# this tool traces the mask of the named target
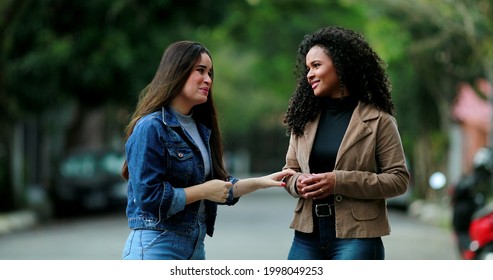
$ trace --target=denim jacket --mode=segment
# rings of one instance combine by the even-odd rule
[[[200,201],[185,205],[186,199],[183,188],[203,183],[207,180],[203,160],[208,160],[212,163],[211,158],[203,159],[199,149],[192,139],[179,123],[170,107],[163,108],[143,117],[137,122],[131,135],[125,145],[129,173],[127,210],[128,224],[131,229],[142,229],[169,230],[182,232],[187,231],[196,225],[197,213],[199,209]],[[207,219],[207,234],[212,237],[217,210],[217,202],[204,200]],[[198,132],[211,153],[209,143],[211,131],[196,119]],[[231,205],[235,204],[239,199],[233,197],[232,187],[228,199],[224,204]],[[229,176],[229,180],[234,184],[238,179]]]

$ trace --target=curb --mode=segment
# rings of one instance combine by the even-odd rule
[[[25,229],[33,227],[38,224],[38,218],[36,214],[32,211],[28,210],[19,211],[5,214],[0,213],[0,235],[6,234]]]
[[[445,228],[450,228],[451,221],[452,217],[452,212],[451,208],[440,204],[426,202],[422,200],[416,200],[409,206],[408,213],[411,217],[414,217],[426,223],[434,225],[438,227]]]

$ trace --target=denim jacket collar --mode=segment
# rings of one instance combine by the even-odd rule
[[[172,107],[167,106],[165,107],[161,107],[161,116],[164,124],[168,126],[175,127],[179,127],[181,126],[173,112],[171,108]]]

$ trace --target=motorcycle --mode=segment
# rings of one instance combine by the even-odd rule
[[[473,162],[474,168],[472,173],[462,177],[457,184],[452,190],[451,196],[452,210],[452,223],[459,253],[462,259],[470,260],[487,259],[493,259],[493,204],[490,202],[493,189],[493,149],[489,148],[482,148],[475,154]]]

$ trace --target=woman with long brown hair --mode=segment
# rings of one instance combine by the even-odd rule
[[[136,109],[127,128],[125,141],[126,161],[122,170],[122,176],[128,180],[128,200],[126,212],[131,231],[126,242],[122,255],[123,259],[205,259],[204,241],[206,233],[212,237],[217,208],[217,204],[234,205],[240,197],[261,188],[284,185],[281,179],[293,171],[281,171],[266,176],[239,180],[228,175],[223,163],[223,150],[212,91],[213,77],[213,66],[210,52],[200,43],[188,41],[181,41],[172,44],[166,49],[153,80],[142,92]]]

